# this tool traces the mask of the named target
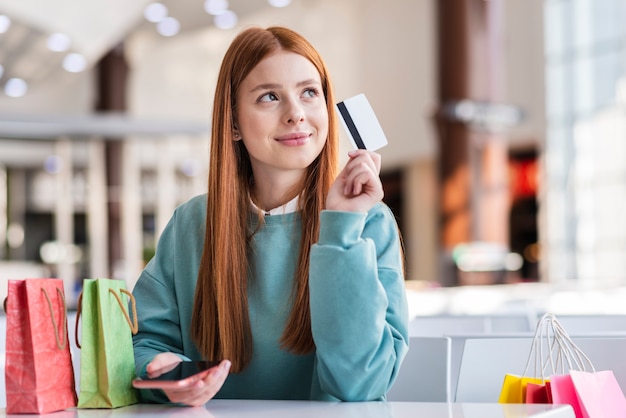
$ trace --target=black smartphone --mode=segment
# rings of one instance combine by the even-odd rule
[[[163,369],[160,374],[151,377],[139,378],[135,378],[132,383],[135,388],[173,388],[185,386],[199,379],[204,378],[210,369],[219,365],[220,361],[183,361],[174,365],[170,368]]]

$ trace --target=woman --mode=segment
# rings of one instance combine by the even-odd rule
[[[236,37],[226,53],[219,73],[214,102],[208,192],[178,207],[160,239],[155,256],[146,267],[134,288],[140,329],[134,340],[137,375],[145,376],[180,361],[206,359],[223,361],[205,378],[179,390],[143,391],[144,400],[201,406],[212,398],[360,400],[384,399],[408,348],[407,314],[400,239],[394,217],[382,202],[383,192],[379,177],[380,155],[364,150],[351,151],[344,170],[337,174],[338,138],[333,92],[325,64],[315,49],[300,35],[283,27],[245,29]]]

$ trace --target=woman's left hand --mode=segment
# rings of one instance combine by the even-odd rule
[[[333,184],[327,196],[326,209],[333,210],[359,212],[366,212],[370,209],[377,203],[381,201],[384,195],[382,184],[379,176],[381,164],[381,159],[380,155],[374,152],[365,150],[354,150],[348,153],[350,159]]]

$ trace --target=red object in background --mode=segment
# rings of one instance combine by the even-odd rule
[[[528,159],[516,160],[512,160],[509,162],[510,168],[510,189],[513,200],[536,196],[538,188],[538,165],[536,159],[526,158]]]

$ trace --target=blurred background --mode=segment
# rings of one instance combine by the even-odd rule
[[[408,288],[413,313],[511,310],[530,301],[555,311],[623,311],[626,267],[626,0],[235,0],[162,0],[0,0],[0,280],[33,277],[63,277],[70,305],[79,293],[83,278],[107,277],[125,280],[130,288],[154,250],[160,233],[176,205],[205,191],[213,88],[223,53],[237,32],[248,25],[284,25],[303,33],[323,55],[331,71],[338,101],[365,92],[391,144],[382,149],[385,199],[396,215],[404,239]]]

